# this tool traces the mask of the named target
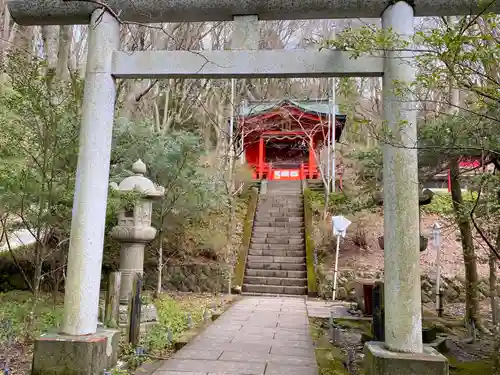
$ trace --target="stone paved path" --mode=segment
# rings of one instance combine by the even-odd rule
[[[188,345],[178,352],[153,374],[158,375],[210,375],[215,374],[242,375],[317,375],[318,373],[312,341],[309,330],[306,306],[304,298],[264,297],[246,297],[235,304]]]

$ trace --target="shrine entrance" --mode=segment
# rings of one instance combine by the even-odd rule
[[[311,156],[309,152],[308,142],[304,135],[296,134],[298,135],[287,135],[283,136],[277,135],[271,135],[265,138],[264,163],[270,165],[270,171],[268,179],[273,180],[298,180],[304,178],[304,165],[308,163]]]
[[[247,102],[240,110],[240,115],[238,123],[242,137],[242,147],[248,165],[253,169],[253,179],[286,180],[321,179],[320,153],[327,146],[331,138],[331,121],[333,109],[328,100],[293,101],[285,99],[277,102]],[[340,139],[346,120],[346,116],[335,112],[335,142]]]

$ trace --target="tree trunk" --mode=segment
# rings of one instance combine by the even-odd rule
[[[59,32],[58,59],[56,67],[56,79],[63,81],[67,81],[69,78],[70,56],[72,40],[71,36],[72,32],[72,26],[68,25],[61,25]]]
[[[497,282],[497,275],[496,271],[498,258],[492,251],[490,251],[489,264],[489,272],[490,272],[489,276],[491,309],[492,313],[492,322],[495,327],[498,325],[498,307],[496,299],[497,294],[497,290],[496,286]],[[500,225],[497,230],[497,234],[495,246],[498,252],[500,249]],[[500,367],[498,371],[500,374]]]
[[[10,32],[14,34],[10,36],[14,42],[9,50],[17,55],[21,56],[22,60],[27,63],[32,60],[33,48],[35,26],[25,26],[17,25],[17,29]],[[12,27],[16,26],[16,24]]]
[[[456,218],[460,233],[463,251],[463,256],[465,265],[466,287],[466,313],[465,320],[467,324],[473,324],[478,328],[480,324],[478,314],[478,290],[477,292],[478,278],[475,252],[473,243],[472,230],[469,216],[463,212],[463,200],[459,175],[459,158],[453,157],[450,163],[451,195]]]
[[[43,255],[42,257],[43,250],[41,249],[36,253],[35,260],[35,270],[33,280],[34,297],[37,298],[39,297],[40,290],[42,278],[42,268],[44,263],[43,260]]]

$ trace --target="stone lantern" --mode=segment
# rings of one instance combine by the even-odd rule
[[[115,239],[121,242],[120,259],[121,284],[120,291],[120,303],[124,305],[128,304],[132,291],[134,275],[137,273],[143,274],[145,244],[153,240],[156,235],[156,229],[151,226],[152,208],[152,204],[153,200],[162,198],[165,192],[165,188],[156,185],[150,180],[143,175],[146,173],[146,166],[140,159],[133,164],[132,169],[134,175],[126,178],[118,185],[113,184],[114,188],[123,193],[128,192],[135,192],[141,194],[141,196],[131,209],[123,209],[119,212],[118,221],[118,225],[113,228],[110,235]]]

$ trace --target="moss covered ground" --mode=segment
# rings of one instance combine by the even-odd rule
[[[346,359],[346,354],[342,348],[334,346],[329,341],[328,323],[328,319],[310,318],[310,325],[311,335],[316,347],[316,357],[319,368],[319,375],[350,375],[344,366],[344,362]],[[459,361],[452,353],[448,353],[447,356],[450,366],[450,375],[496,375],[493,369],[492,361],[489,359],[469,361]],[[370,320],[335,319],[334,323],[344,329],[362,333],[371,338]],[[356,375],[364,375],[362,363],[358,363]]]

